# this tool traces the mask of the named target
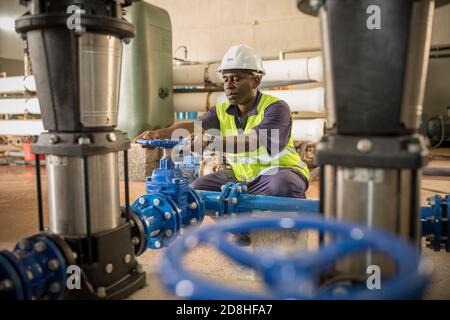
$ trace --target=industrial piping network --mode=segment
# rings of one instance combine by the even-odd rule
[[[229,183],[223,186],[221,192],[196,191],[189,187],[189,179],[183,175],[182,168],[176,167],[170,157],[170,150],[180,143],[179,141],[161,140],[137,140],[140,144],[163,148],[164,156],[160,161],[160,168],[154,170],[152,176],[147,178],[146,187],[147,193],[137,198],[130,206],[129,219],[135,255],[140,255],[148,249],[158,249],[169,247],[161,267],[162,281],[168,289],[184,298],[201,299],[209,298],[226,299],[322,299],[419,298],[425,287],[429,274],[420,272],[420,254],[409,244],[389,234],[364,228],[354,224],[323,220],[319,215],[319,201],[313,200],[263,196],[247,194],[245,185],[240,183]],[[75,252],[58,236],[45,231],[37,235],[21,240],[11,252],[5,250],[0,252],[0,299],[63,298],[67,277],[66,271],[68,266],[77,264]],[[396,262],[400,271],[397,277],[385,284],[383,292],[369,292],[360,286],[333,294],[331,287],[322,288],[317,295],[310,290],[298,292],[291,286],[286,286],[286,282],[296,282],[307,281],[319,286],[319,271],[326,271],[329,264],[354,251],[369,249],[384,252]],[[224,235],[228,232],[254,231],[261,228],[279,230],[315,229],[322,232],[329,232],[346,237],[331,246],[326,246],[315,255],[299,257],[288,260],[274,257],[268,269],[266,260],[256,258],[227,242]],[[228,256],[240,263],[260,271],[269,288],[269,294],[247,293],[238,293],[211,284],[195,277],[183,270],[181,260],[184,255],[196,245],[209,242],[214,244]],[[449,195],[445,200],[436,195],[430,207],[422,207],[422,235],[429,237],[430,244],[435,250],[450,249],[446,236],[449,226],[447,218],[449,210],[447,206]],[[201,224],[205,215],[228,217],[250,213],[254,210],[293,212],[303,213],[296,217],[274,217],[255,219],[240,219],[188,234],[177,243],[170,246],[184,228]],[[297,270],[294,279],[284,279],[279,273],[282,267],[293,266]],[[194,290],[179,290],[187,280]],[[356,229],[363,236],[355,236]]]
[[[262,271],[265,281],[272,290],[269,295],[259,298],[339,298],[331,286],[317,295],[315,290],[301,290],[288,284],[316,284],[320,276],[312,270],[333,265],[335,261],[357,250],[381,251],[393,260],[398,270],[387,284],[391,291],[368,292],[357,287],[347,290],[347,298],[419,298],[430,276],[429,270],[421,264],[420,253],[411,244],[421,239],[420,224],[434,249],[448,248],[448,197],[431,199],[431,208],[419,208],[417,197],[420,175],[427,153],[421,136],[417,135],[418,122],[416,109],[421,105],[428,56],[431,20],[435,1],[381,1],[385,8],[383,20],[399,28],[367,35],[372,31],[365,27],[365,16],[354,14],[371,4],[370,0],[344,2],[336,0],[318,1],[298,1],[299,9],[310,14],[320,15],[322,24],[327,106],[331,109],[328,115],[332,131],[318,144],[317,157],[321,170],[320,202],[297,199],[249,195],[242,184],[227,184],[221,192],[198,192],[188,188],[189,181],[168,157],[168,153],[179,141],[140,141],[167,149],[159,167],[147,181],[147,192],[129,205],[127,166],[128,137],[116,129],[117,99],[118,87],[110,87],[120,76],[122,41],[126,43],[134,36],[134,27],[122,18],[122,6],[131,5],[131,1],[82,1],[81,29],[68,30],[66,7],[72,1],[49,1],[28,0],[29,12],[16,21],[16,29],[27,40],[33,67],[45,131],[33,146],[33,153],[47,155],[47,178],[49,186],[49,230],[44,230],[42,205],[39,201],[39,233],[19,241],[12,252],[6,250],[0,251],[0,299],[116,299],[126,297],[145,285],[145,274],[135,258],[149,248],[159,248],[169,245],[184,226],[200,224],[206,214],[227,216],[259,209],[320,212],[326,219],[316,216],[265,218],[260,221],[240,220],[191,233],[168,247],[163,267],[163,282],[182,297],[193,298],[221,297],[256,297],[228,291],[197,280],[180,268],[180,256],[198,244],[213,243],[234,260]],[[244,252],[226,242],[224,232],[247,232],[253,228],[298,229],[305,228],[335,234],[339,240],[320,248],[318,252],[292,259],[263,259]],[[125,191],[125,206],[119,206],[118,152],[124,153]],[[79,270],[80,290],[67,289],[68,270]],[[356,260],[337,271],[347,273],[367,265]],[[41,201],[39,157],[36,157],[38,197]],[[377,71],[384,61],[397,61],[381,72]],[[386,41],[393,39],[391,51],[384,50]],[[112,63],[105,66],[105,47]],[[366,255],[364,262],[373,262],[371,255]],[[93,109],[100,111],[93,117]]]
[[[154,170],[151,177],[147,177],[146,186],[147,193],[137,198],[131,206],[132,211],[138,215],[145,229],[145,234],[151,236],[146,238],[144,247],[158,249],[168,245],[184,227],[196,225],[202,222],[205,214],[219,217],[226,216],[230,217],[240,213],[248,213],[254,210],[271,211],[313,213],[320,213],[320,204],[318,200],[265,196],[248,194],[246,184],[238,183],[228,183],[222,186],[221,192],[203,191],[195,191],[188,186],[190,181],[183,173],[183,164],[176,166],[170,158],[171,150],[182,142],[174,140],[146,140],[138,139],[137,143],[147,146],[159,147],[164,149],[164,156],[160,161],[160,168]],[[450,253],[450,244],[447,236],[450,225],[448,218],[450,209],[447,204],[450,199],[450,194],[443,198],[438,195],[429,199],[430,206],[421,208],[421,216],[422,236],[427,238],[430,247],[437,251],[444,249]]]
[[[154,249],[168,247],[160,269],[161,280],[170,291],[182,298],[197,299],[397,299],[415,299],[420,297],[427,283],[427,274],[422,268],[420,256],[415,248],[386,232],[374,231],[354,224],[322,219],[319,215],[319,201],[312,200],[264,196],[247,194],[247,189],[244,183],[228,183],[222,186],[221,192],[195,191],[188,186],[190,181],[183,173],[183,163],[177,167],[170,158],[171,149],[183,142],[170,140],[138,140],[137,143],[164,149],[164,155],[160,162],[160,168],[154,170],[152,176],[147,178],[146,189],[147,193],[137,198],[131,206],[131,210],[137,217],[134,221],[144,233],[144,241],[140,253],[147,248]],[[191,274],[184,269],[182,259],[191,250],[199,244],[212,244],[223,253],[238,263],[259,271],[268,289],[268,294],[233,291],[208,282]],[[277,257],[275,252],[266,252],[261,256],[244,251],[227,241],[226,234],[254,231],[260,229],[285,230],[308,230],[312,229],[341,236],[340,241],[323,247],[313,255],[289,259]],[[383,252],[395,261],[397,270],[395,277],[384,283],[382,292],[366,290],[365,284],[356,284],[353,288],[338,282],[324,288],[320,287],[320,276],[330,269],[331,264],[351,253],[369,249]],[[447,205],[450,195],[444,200],[437,195],[430,201],[431,207],[421,207],[422,236],[427,237],[428,245],[438,252],[443,248],[450,251],[447,235],[450,225],[448,219],[449,209]],[[176,237],[187,227],[195,226],[201,223],[205,215],[220,217],[233,217],[250,214],[253,210],[291,212],[302,213],[297,217],[276,216],[256,219],[242,218],[226,223],[220,223],[216,226],[191,232],[173,244]],[[282,270],[291,266],[295,271],[295,275],[284,277]],[[308,282],[312,287],[302,286]]]

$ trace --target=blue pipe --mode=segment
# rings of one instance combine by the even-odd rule
[[[241,184],[234,184],[230,183],[225,185],[221,192],[199,191],[202,200],[205,205],[205,214],[220,216],[227,214],[231,214],[247,212],[254,210],[285,211],[286,212],[319,213],[320,201],[294,198],[266,196],[246,194],[245,186]],[[426,238],[429,247],[433,248],[435,251],[439,251],[443,248],[450,253],[450,239],[448,236],[450,232],[450,224],[449,217],[450,207],[447,205],[450,201],[450,194],[443,198],[437,195],[429,200],[430,206],[425,206],[420,208],[421,223],[421,235]]]
[[[247,194],[243,194],[238,199],[236,206],[238,208],[238,212],[243,212],[255,210],[285,211],[290,212],[296,211],[314,213],[318,213],[320,200],[311,200],[295,198],[281,197],[267,196]],[[218,199],[222,199],[220,192],[202,191],[197,191],[200,193],[205,204],[205,214],[213,214],[222,210],[222,200],[218,201]]]
[[[241,197],[239,205],[242,209],[249,210],[253,209],[256,210],[286,211],[297,211],[315,213],[319,213],[319,200],[310,200],[294,198],[281,197],[265,196],[261,196],[245,194]]]

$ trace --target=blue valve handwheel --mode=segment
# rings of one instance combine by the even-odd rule
[[[415,299],[420,298],[429,280],[430,272],[422,263],[420,252],[409,243],[389,233],[372,230],[356,225],[304,214],[297,217],[284,217],[242,218],[195,230],[174,242],[167,250],[163,258],[160,273],[162,282],[169,291],[182,298],[195,299]],[[390,278],[383,280],[381,290],[369,290],[365,285],[355,285],[344,295],[335,296],[332,291],[324,289],[305,292],[300,290],[303,284],[313,284],[318,281],[321,272],[326,272],[331,265],[350,254],[359,251],[369,249],[373,252],[380,252],[392,259],[396,266],[396,274]],[[256,270],[265,282],[267,293],[246,292],[241,289],[232,290],[206,280],[186,271],[182,262],[185,255],[194,248],[206,244],[212,244],[222,253],[236,262]],[[228,233],[248,232],[262,229],[283,230],[313,230],[337,236],[339,240],[321,247],[316,251],[291,258],[280,257],[269,251],[253,253],[237,246],[227,240]],[[320,284],[316,284],[317,290]]]
[[[136,142],[138,144],[160,148],[167,149],[171,149],[175,147],[175,146],[182,145],[186,144],[186,142],[182,140],[178,140],[160,139],[148,139],[150,140],[142,139],[137,139]]]

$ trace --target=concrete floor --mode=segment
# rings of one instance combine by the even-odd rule
[[[0,249],[11,249],[18,239],[34,234],[38,231],[38,225],[35,184],[35,170],[33,166],[15,165],[0,166]],[[252,271],[236,265],[213,249],[208,247],[196,249],[186,257],[185,261],[187,268],[198,273],[215,280],[226,279],[226,283],[232,282],[235,287],[251,289],[260,289],[262,284],[254,275]],[[425,299],[450,299],[450,254],[442,252],[437,253],[425,248],[422,253],[433,261],[435,268],[431,284],[425,295]],[[147,273],[148,286],[132,295],[131,299],[173,299],[174,297],[165,292],[158,279],[157,272],[160,259],[165,249],[157,251],[148,251],[138,258]],[[422,187],[446,191],[450,194],[450,179],[438,177],[425,177],[422,181]],[[145,191],[145,182],[130,182],[130,196],[131,202]],[[309,199],[318,199],[319,195],[318,181],[313,181],[307,193]],[[43,184],[45,223],[47,223],[47,193],[45,168],[42,172]],[[421,204],[426,206],[426,198],[435,194],[434,192],[422,189],[421,194]],[[450,161],[433,161],[430,165],[434,167],[450,167]],[[214,223],[210,218],[206,217],[202,227]],[[121,202],[124,203],[123,184],[121,181]],[[450,148],[439,152],[446,152],[450,154]]]

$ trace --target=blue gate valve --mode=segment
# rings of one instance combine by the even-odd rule
[[[159,271],[163,285],[171,292],[182,298],[193,299],[248,299],[252,300],[261,299],[416,299],[421,297],[430,278],[431,270],[423,261],[418,250],[409,243],[389,233],[371,230],[351,223],[345,223],[307,214],[302,214],[296,217],[280,217],[242,218],[195,230],[174,242],[166,251]],[[216,282],[210,282],[185,270],[183,262],[183,257],[196,247],[205,244],[212,245],[228,258],[246,267],[255,269],[259,274],[265,283],[266,293],[253,292],[221,286]],[[396,266],[396,275],[383,280],[382,288],[378,290],[368,290],[366,283],[356,284],[346,290],[332,290],[328,287],[321,287],[320,279],[336,262],[350,254],[368,250],[382,253],[393,260]],[[316,251],[298,254],[293,257],[282,257],[272,250],[254,252],[248,251],[231,243],[226,236],[230,233],[249,232],[268,229],[275,230],[314,230],[335,236],[336,241],[322,246]]]
[[[142,145],[155,147],[164,149],[164,155],[160,161],[160,167],[153,170],[152,176],[146,178],[146,191],[147,193],[137,198],[131,206],[131,208],[140,218],[143,223],[145,231],[145,238],[144,240],[146,248],[157,249],[167,246],[172,242],[184,227],[195,225],[201,223],[204,217],[204,206],[197,192],[189,187],[189,179],[183,175],[181,169],[175,167],[174,163],[171,158],[171,150],[176,147],[184,144],[184,141],[172,140],[147,140],[139,139],[135,142]]]

